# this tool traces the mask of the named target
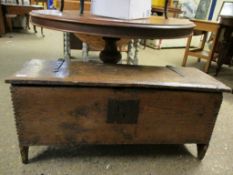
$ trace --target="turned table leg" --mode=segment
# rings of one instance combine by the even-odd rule
[[[207,151],[209,145],[207,144],[197,144],[197,156],[199,160],[202,160],[204,157]]]
[[[105,42],[105,47],[103,51],[101,51],[100,55],[100,59],[105,63],[110,63],[114,64],[118,63],[121,59],[121,54],[118,50],[117,48],[117,44],[116,42],[120,39],[116,38],[113,38],[105,37],[103,38]]]
[[[23,163],[26,164],[28,163],[28,156],[29,146],[18,146],[20,147],[20,151],[21,157]]]
[[[34,34],[35,33],[37,33],[36,25],[33,25]]]

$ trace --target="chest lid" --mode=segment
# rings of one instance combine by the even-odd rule
[[[68,65],[67,63],[60,60],[52,61],[35,59],[26,63],[22,69],[13,76],[5,81],[15,85],[33,85],[56,86],[80,86],[103,87],[116,87],[147,88],[175,89],[220,92],[231,92],[230,88],[208,75],[195,68],[178,68],[169,66],[165,67],[143,66],[119,65],[110,65],[99,63],[86,63],[73,61]]]

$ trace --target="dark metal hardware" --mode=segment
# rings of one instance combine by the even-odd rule
[[[107,123],[127,124],[136,124],[138,119],[139,109],[139,100],[123,100],[109,99],[107,109]]]

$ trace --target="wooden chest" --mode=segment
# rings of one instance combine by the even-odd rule
[[[193,68],[158,67],[140,66],[116,65],[106,65],[98,63],[87,63],[73,62],[68,66],[60,61],[33,60],[25,64],[24,68],[6,81],[7,83],[11,83],[11,90],[14,109],[20,149],[23,163],[27,163],[28,159],[28,146],[39,145],[102,144],[176,144],[193,143],[197,144],[199,159],[203,158],[207,149],[217,116],[222,100],[222,92],[231,90],[228,87],[202,72]]]

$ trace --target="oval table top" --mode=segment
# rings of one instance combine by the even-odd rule
[[[164,38],[177,38],[184,37],[190,34],[195,26],[192,22],[186,19],[179,19],[173,18],[165,19],[164,17],[152,16],[148,18],[143,19],[131,20],[122,20],[118,19],[95,16],[90,14],[90,12],[84,12],[84,14],[80,16],[78,11],[69,10],[61,12],[57,10],[39,10],[30,12],[32,23],[43,27],[61,31],[76,33],[88,34],[98,36],[108,37],[123,38],[139,38],[144,39],[151,38],[149,39]]]

